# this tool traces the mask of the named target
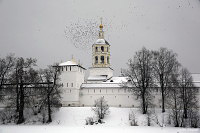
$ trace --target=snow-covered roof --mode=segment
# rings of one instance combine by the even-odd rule
[[[128,81],[128,77],[113,77],[111,78],[104,83],[120,83],[127,82]]]
[[[96,75],[94,76],[89,76],[87,80],[90,81],[105,81],[107,79],[107,75]]]
[[[107,80],[106,81],[106,76],[102,75],[103,76],[91,76],[87,79],[90,80],[100,80],[103,82],[99,83],[83,83],[81,87],[84,88],[111,88],[109,87],[113,88],[117,88],[122,87],[122,84],[120,83],[126,82],[128,81],[127,77],[113,77]]]
[[[107,83],[103,82],[105,83],[101,82],[103,83],[83,83],[81,86],[81,88],[117,88],[121,87],[120,84],[116,83]]]
[[[195,73],[191,74],[193,78],[193,81],[196,82],[200,82],[200,74],[198,73]]]
[[[195,87],[200,87],[200,73],[195,73],[191,74],[193,79],[193,84],[194,82]]]
[[[74,59],[73,59],[70,61],[64,62],[59,64],[60,67],[65,66],[78,66],[86,70],[86,69],[79,64],[78,65]]]
[[[113,77],[103,82],[99,83],[83,83],[81,87],[84,88],[109,88],[109,87],[113,88],[117,88],[122,87],[122,84],[120,83],[128,82],[128,77]],[[193,78],[193,83],[194,83],[196,87],[200,87],[200,74],[192,74]],[[103,80],[103,75],[102,77],[100,76],[92,76],[94,77],[89,77],[88,79],[90,78],[90,80],[94,80],[94,79],[98,80],[98,79],[103,81],[102,78]],[[156,85],[159,86],[159,84]]]
[[[97,39],[95,43],[96,44],[108,44],[109,46],[109,43],[104,39]]]
[[[60,62],[59,66],[66,66],[79,65],[74,61],[69,61],[61,63]]]

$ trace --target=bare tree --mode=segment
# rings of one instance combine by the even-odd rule
[[[92,109],[98,117],[99,119],[103,119],[105,116],[106,115],[110,114],[109,113],[109,106],[107,105],[107,101],[104,101],[106,100],[102,97],[98,98],[100,99],[95,100],[95,104],[93,105],[96,107],[92,108]]]
[[[152,53],[148,50],[145,48],[141,48],[143,49],[137,52],[136,53],[133,59],[130,59],[128,62],[128,69],[123,71],[123,75],[128,77],[130,81],[130,83],[132,87],[128,87],[134,92],[134,94],[141,99],[141,103],[142,111],[143,114],[146,114],[149,106],[150,106],[152,97],[151,93],[153,85],[154,85],[152,76],[153,78],[152,58]]]
[[[60,85],[59,82],[60,69],[57,63],[56,65],[52,66],[48,66],[50,67],[44,70],[43,71],[41,76],[42,82],[44,82],[48,83],[47,86],[48,87],[43,90],[43,98],[42,100],[43,104],[41,104],[41,107],[47,107],[48,117],[47,123],[48,122],[52,122],[51,113],[52,115],[52,107],[59,107],[61,104],[61,98],[60,93],[61,95],[61,88],[60,90],[61,84]],[[51,83],[52,81],[52,85]]]
[[[195,87],[193,83],[192,77],[187,69],[183,68],[178,68],[177,71],[174,71],[171,80],[169,90],[170,88],[170,99],[169,103],[170,107],[172,110],[172,116],[174,123],[175,127],[196,126],[198,126],[197,125],[199,118],[198,112],[198,108],[197,104],[198,102],[196,97],[198,92],[198,88]]]
[[[172,51],[165,48],[160,48],[160,50],[158,51],[153,51],[153,61],[154,75],[156,79],[159,83],[160,85],[160,89],[162,101],[162,112],[165,112],[165,97],[166,97],[168,93],[169,81],[170,75],[171,75],[174,68],[178,63],[177,58],[176,60],[177,55]]]
[[[181,96],[180,97],[182,101],[183,105],[183,118],[187,119],[188,117],[188,111],[192,108],[196,107],[197,105],[197,101],[196,94],[198,93],[198,89],[195,87],[194,86],[192,77],[188,70],[186,68],[182,68],[180,72],[179,80],[180,92]]]
[[[25,97],[25,89],[28,82],[32,82],[30,80],[30,76],[27,76],[30,74],[27,74],[31,71],[32,67],[36,65],[36,60],[31,58],[29,58],[25,59],[21,57],[16,60],[15,69],[15,78],[14,82],[16,85],[16,96],[17,94],[16,100],[17,110],[16,110],[18,113],[18,119],[17,124],[23,123],[24,121],[24,113]]]
[[[169,107],[170,107],[172,111],[172,115],[171,113],[173,121],[175,127],[180,127],[182,124],[182,102],[180,98],[180,91],[178,77],[179,76],[177,72],[179,71],[173,71],[175,72],[171,75],[171,79],[170,82],[171,80],[169,87],[170,85],[169,89],[170,99],[168,101]]]
[[[14,56],[15,55],[11,54],[9,55],[4,58],[0,58],[0,101],[3,100],[3,84],[7,83],[8,81],[9,76],[11,72],[12,67],[13,69],[14,63]]]

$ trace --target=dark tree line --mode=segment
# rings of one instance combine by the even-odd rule
[[[18,58],[13,55],[9,55],[4,58],[0,58],[0,96],[1,102],[7,106],[7,108],[16,110],[11,114],[10,119],[14,119],[14,121],[18,124],[25,122],[24,110],[32,109],[34,116],[42,112],[48,116],[43,122],[51,122],[52,120],[51,116],[53,107],[60,107],[60,93],[61,95],[59,80],[60,71],[57,63],[53,66],[49,66],[48,68],[44,69],[36,70],[36,59],[30,58],[24,58],[22,57]]]
[[[127,62],[128,68],[123,71],[123,75],[128,77],[128,83],[123,84],[124,87],[128,87],[139,99],[141,103],[142,114],[147,114],[149,107],[152,107],[153,103],[152,104],[153,95],[155,91],[155,88],[158,88],[160,93],[161,98],[161,102],[162,112],[166,112],[165,111],[166,106],[172,110],[172,114],[175,126],[186,126],[186,123],[190,123],[190,126],[196,127],[195,126],[199,120],[198,109],[197,105],[198,103],[197,95],[199,90],[200,89],[194,86],[193,80],[191,75],[187,69],[181,66],[177,59],[177,54],[172,51],[165,48],[161,48],[158,50],[151,51],[143,47],[142,49],[136,52],[133,58],[129,59],[128,64]]]

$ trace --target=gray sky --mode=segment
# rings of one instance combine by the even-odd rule
[[[15,0],[0,0],[0,57],[4,56],[10,53],[14,53],[18,56],[29,57],[33,57],[38,59],[38,66],[43,68],[55,62],[65,61],[70,60],[72,55],[83,64],[83,66],[87,68],[91,66],[92,55],[91,54],[91,44],[80,45],[88,41],[87,36],[82,37],[81,40],[74,40],[73,35],[66,37],[66,26],[74,30],[72,25],[77,24],[83,27],[75,31],[81,30],[84,31],[89,27],[91,22],[97,24],[101,16],[103,18],[105,33],[105,39],[111,44],[111,64],[115,71],[115,75],[119,75],[120,71],[120,68],[125,68],[127,60],[133,56],[135,52],[144,46],[150,49],[158,49],[161,47],[166,47],[172,50],[178,54],[179,61],[193,73],[200,73],[200,63],[199,59],[200,55],[200,0],[97,0]],[[93,31],[98,31],[98,27],[93,27]]]

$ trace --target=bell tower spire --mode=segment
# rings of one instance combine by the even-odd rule
[[[104,39],[104,33],[103,29],[102,18],[100,18],[101,22],[99,26],[99,37],[95,43],[95,45],[94,43],[92,47],[93,59],[93,64],[92,62],[93,67],[103,68],[104,67],[110,67],[110,46],[108,42]]]
[[[96,82],[101,82],[106,80],[111,78],[113,75],[113,70],[110,66],[110,45],[104,38],[104,34],[103,27],[102,18],[100,18],[101,22],[99,26],[99,34],[98,38],[94,44],[92,46],[92,66],[93,67],[89,68],[89,77],[93,77],[92,79],[88,78],[89,83],[94,81],[96,84]],[[98,76],[100,76],[102,78],[101,81],[97,78],[98,79],[95,79],[93,78]]]
[[[104,34],[102,21],[102,16],[100,19],[101,23],[99,27],[100,28],[99,33],[99,39],[104,39]]]

